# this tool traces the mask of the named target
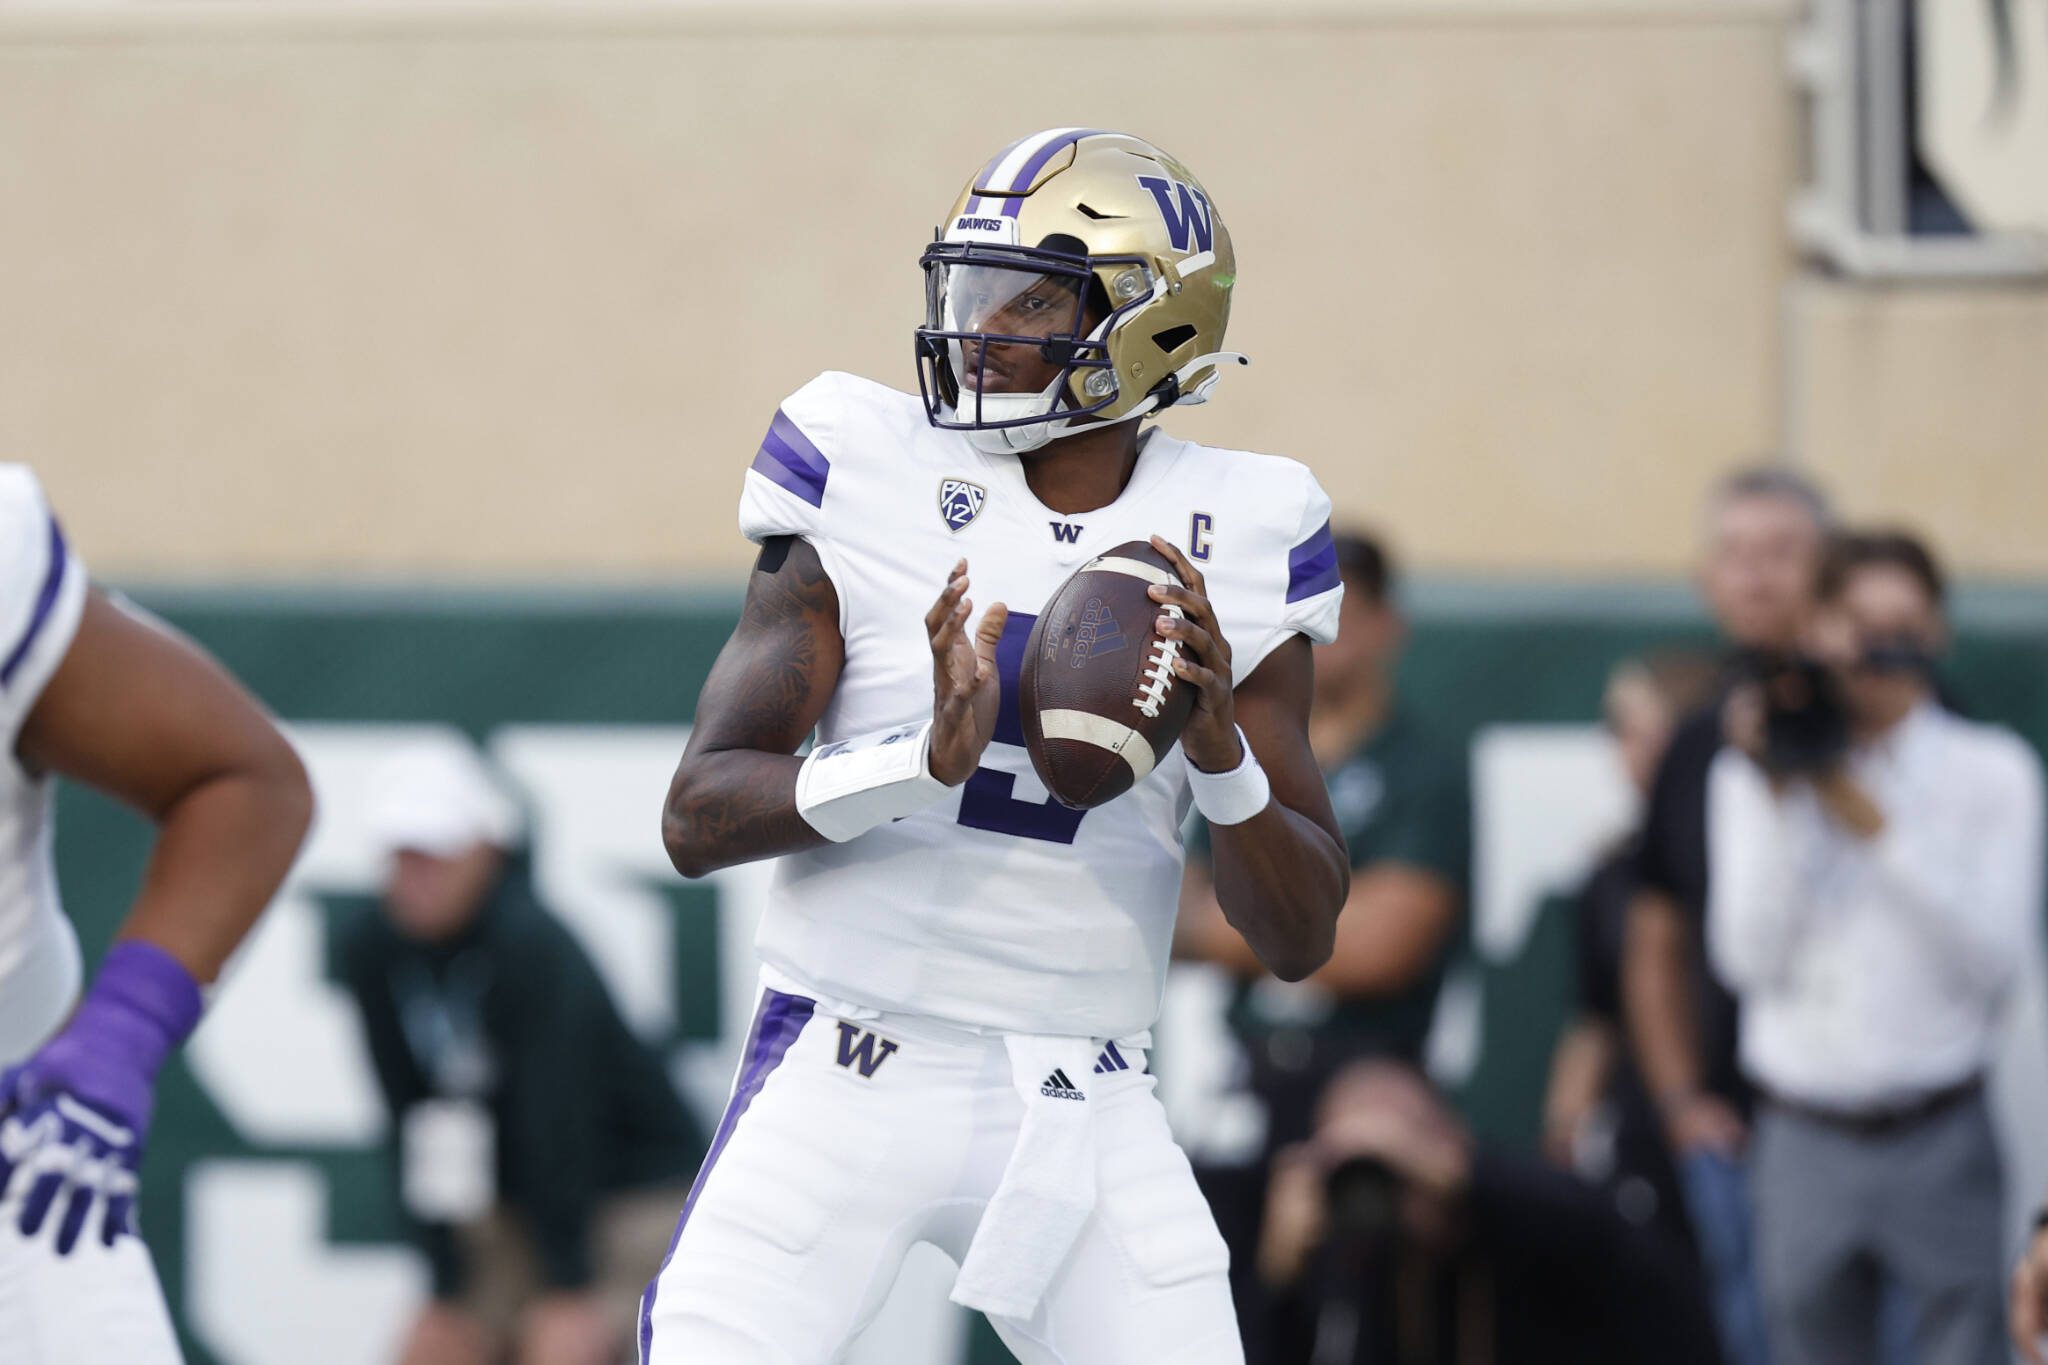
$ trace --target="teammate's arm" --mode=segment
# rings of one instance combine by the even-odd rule
[[[139,893],[118,938],[155,944],[199,982],[211,982],[277,889],[297,852],[312,815],[312,791],[298,757],[261,708],[222,668],[181,637],[95,593],[88,596],[75,640],[23,725],[16,751],[31,770],[57,773],[114,796],[151,818],[158,830]]]
[[[1245,760],[1239,730],[1270,783],[1271,798],[1257,814],[1236,824],[1211,824],[1211,868],[1216,897],[1225,915],[1269,970],[1286,981],[1306,978],[1330,959],[1338,916],[1349,890],[1349,864],[1324,781],[1308,741],[1308,718],[1313,686],[1313,658],[1308,640],[1296,634],[1274,649],[1242,684],[1233,682],[1229,643],[1224,639],[1199,570],[1169,542],[1154,536],[1152,544],[1171,559],[1185,587],[1164,583],[1148,590],[1155,601],[1181,607],[1181,618],[1162,617],[1161,631],[1184,645],[1174,671],[1198,690],[1195,707],[1181,743],[1192,766],[1210,773],[1232,772]]]
[[[837,592],[814,547],[798,537],[781,536],[765,540],[749,584],[741,622],[716,661],[699,700],[693,731],[664,803],[663,838],[672,862],[684,876],[696,877],[724,867],[821,845],[829,841],[800,812],[795,789],[803,762],[794,752],[809,736],[833,694],[844,660]],[[929,745],[929,775],[949,787],[971,775],[992,735],[998,688],[994,652],[1006,615],[998,603],[969,634],[966,565],[962,560],[924,620],[934,659],[934,710]]]
[[[58,1254],[68,1254],[85,1233],[92,1209],[100,1209],[96,1238],[109,1244],[128,1230],[158,1069],[197,1024],[202,1010],[200,983],[213,980],[288,871],[311,818],[312,797],[303,766],[262,710],[219,666],[167,629],[89,593],[73,641],[21,726],[15,752],[31,771],[60,773],[123,800],[157,824],[156,839],[133,907],[91,987],[64,1028],[25,1062],[0,1076],[0,1193],[19,1202],[18,1227],[31,1237],[52,1217]]]

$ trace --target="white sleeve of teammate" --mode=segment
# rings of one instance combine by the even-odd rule
[[[22,725],[70,647],[82,614],[87,589],[84,565],[70,552],[33,472],[23,465],[0,464],[0,753],[12,754]]]

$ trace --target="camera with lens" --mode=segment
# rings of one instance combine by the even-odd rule
[[[1761,691],[1765,704],[1763,767],[1777,777],[1814,776],[1835,768],[1846,754],[1851,744],[1850,717],[1840,680],[1831,667],[1808,655],[1786,652],[1756,652],[1745,661],[1745,674]]]
[[[1333,1168],[1326,1178],[1325,1201],[1332,1238],[1359,1248],[1382,1248],[1395,1241],[1399,1223],[1400,1176],[1384,1161],[1371,1155],[1349,1158]]]

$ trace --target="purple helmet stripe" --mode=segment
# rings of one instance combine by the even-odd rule
[[[1028,190],[1037,174],[1054,155],[1086,137],[1099,134],[1106,130],[1090,128],[1076,131],[1051,140],[1026,162],[1007,188],[1013,191]],[[1015,218],[1021,208],[1022,199],[1020,195],[1013,195],[1004,201],[1003,216]]]
[[[750,467],[814,506],[821,506],[831,464],[797,425],[778,409]]]
[[[1033,133],[1013,141],[992,157],[977,177],[970,188],[989,186],[1001,163],[1027,141],[1041,134]]]
[[[1290,603],[1328,591],[1341,581],[1330,528],[1327,522],[1292,550],[1289,557],[1289,583],[1285,600]]]
[[[743,1115],[813,1016],[814,1000],[769,989],[764,992],[751,1029],[744,1062],[732,1096],[683,1207],[662,1266],[642,1295],[638,1337],[641,1362],[648,1361],[651,1352],[652,1316],[660,1275],[666,1270],[705,1183]]]
[[[11,683],[52,613],[63,582],[68,557],[63,534],[53,516],[49,523],[47,570],[25,629],[0,666],[0,687]]]

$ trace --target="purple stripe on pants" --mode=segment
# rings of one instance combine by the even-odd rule
[[[686,1201],[661,1268],[665,1272],[709,1175],[740,1120],[812,1016],[815,1006],[814,1000],[769,989],[765,990],[752,1025],[738,1081]],[[642,1294],[639,1328],[639,1354],[642,1365],[651,1357],[652,1313],[661,1270]]]

